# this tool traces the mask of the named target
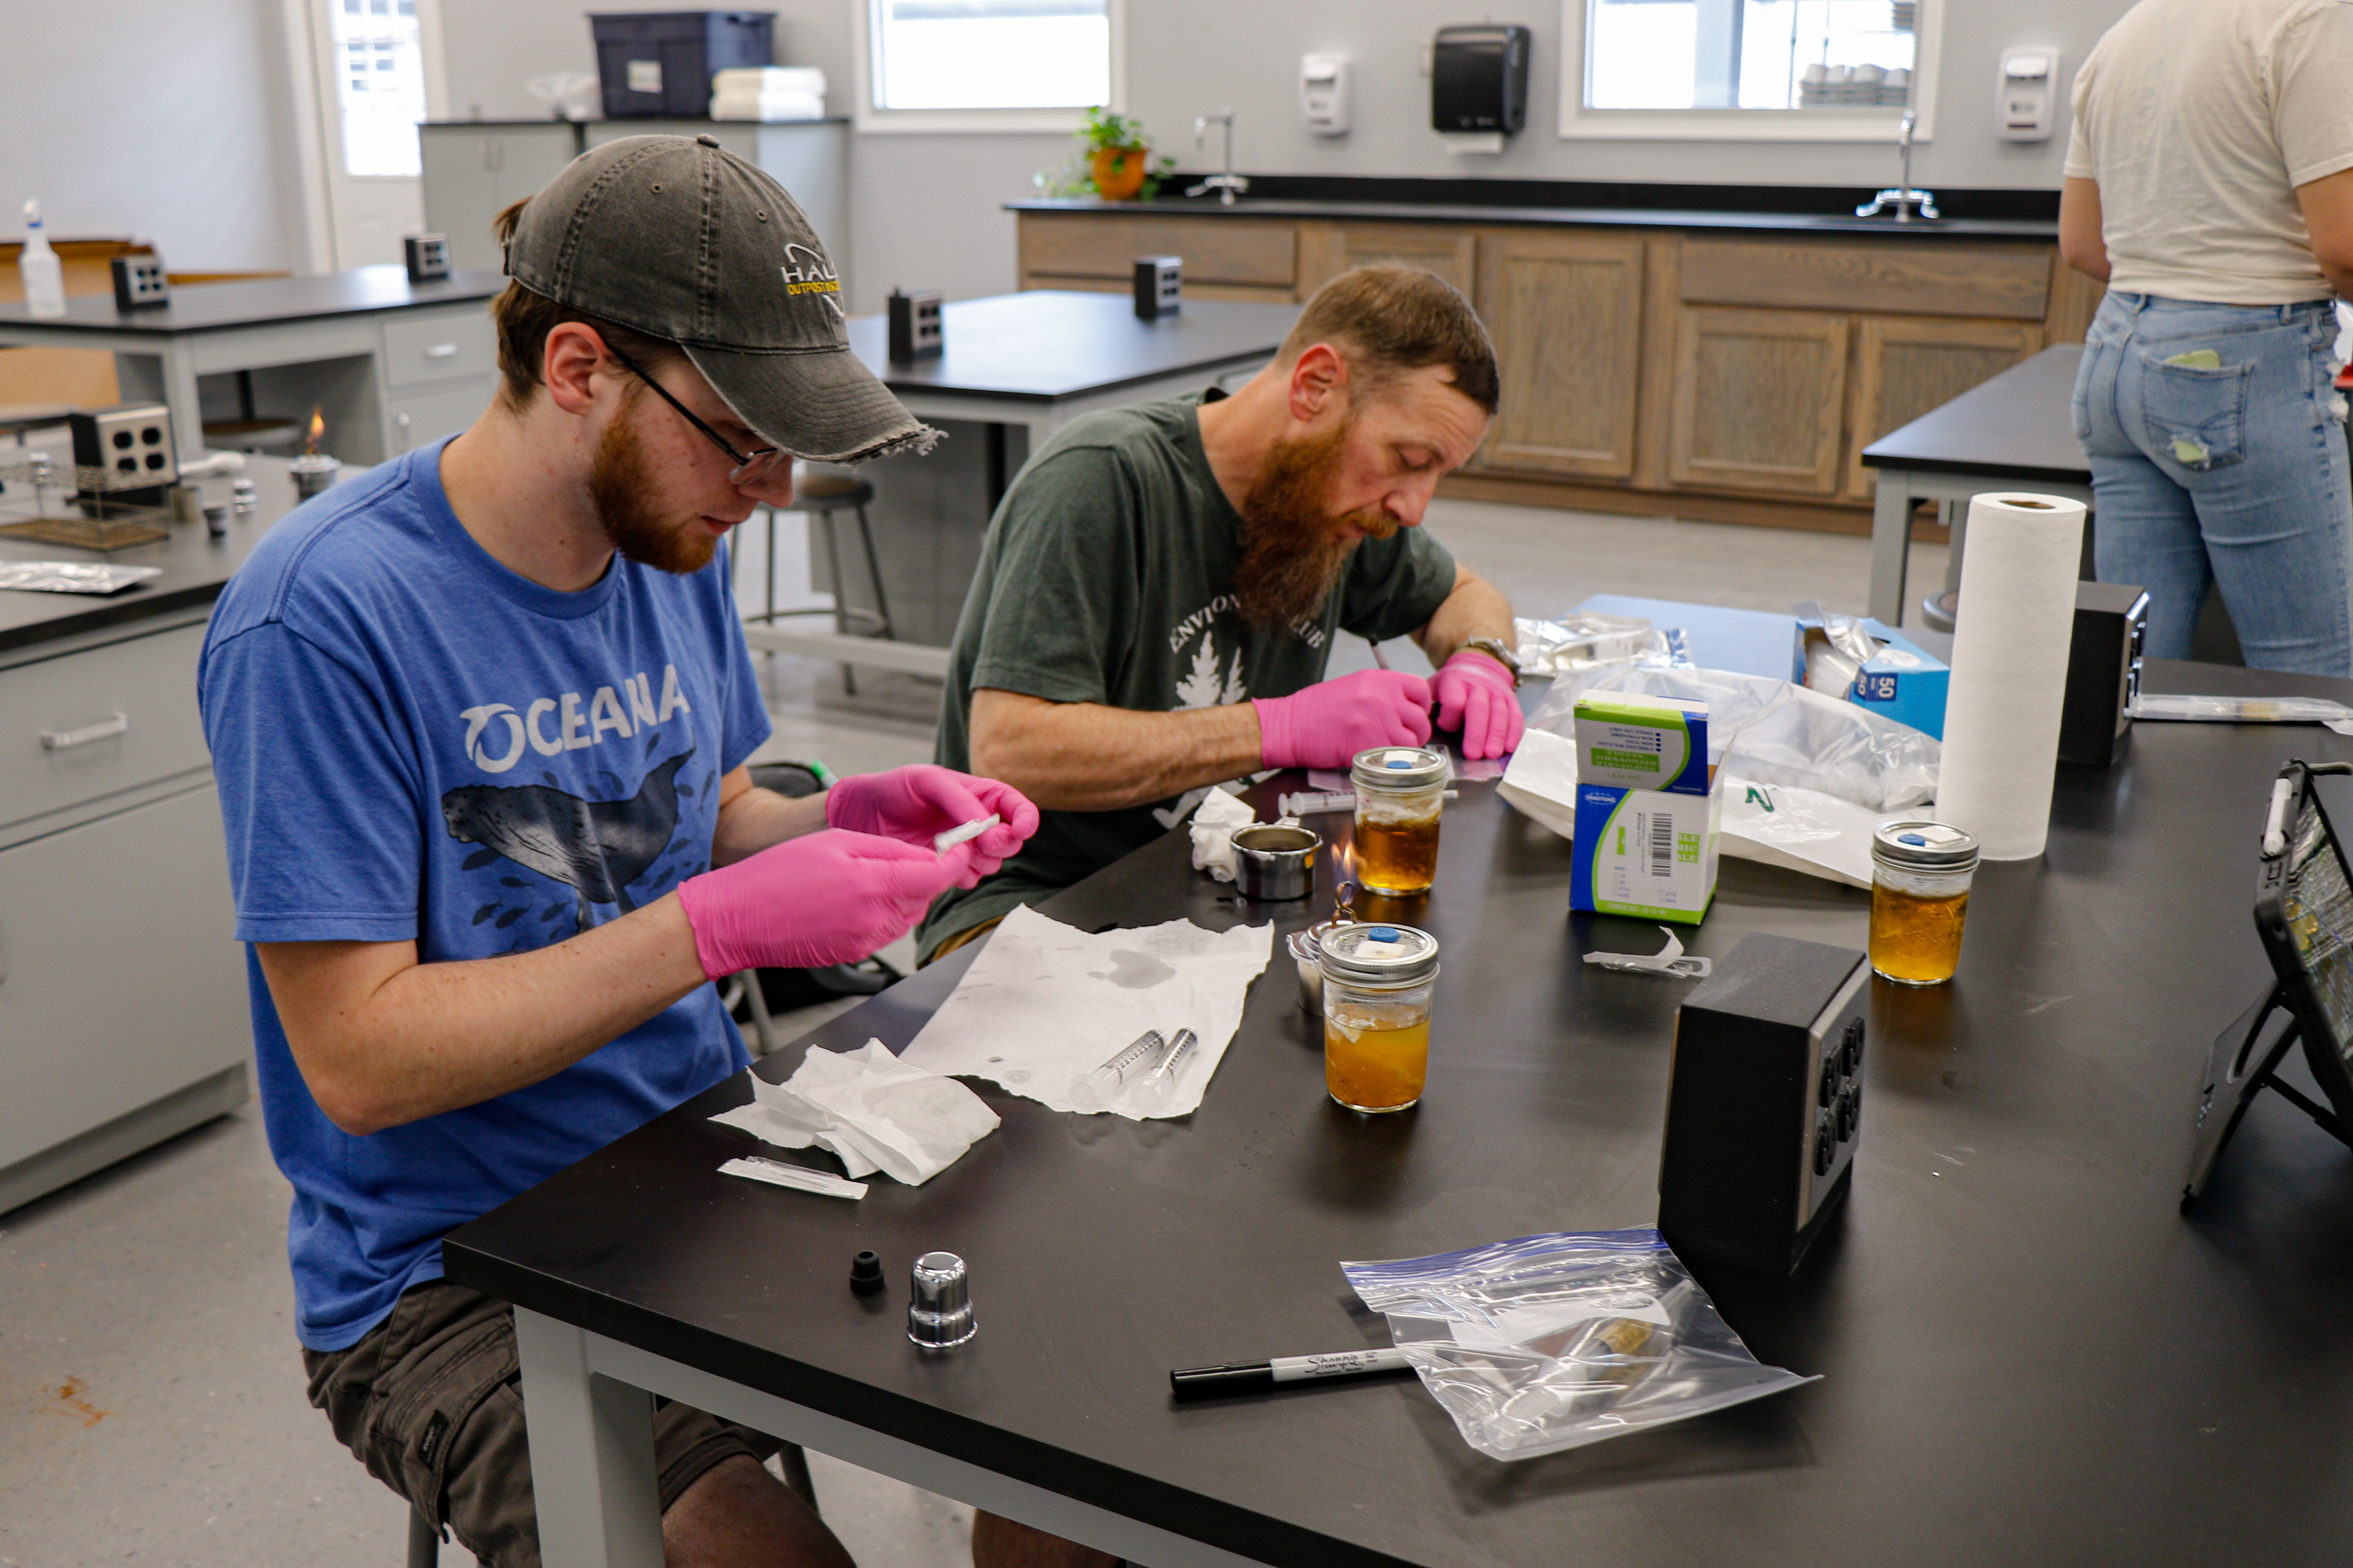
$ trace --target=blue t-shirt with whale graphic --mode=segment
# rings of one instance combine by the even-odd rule
[[[259,545],[217,603],[200,664],[200,699],[223,806],[240,941],[416,941],[423,962],[481,959],[543,947],[648,903],[710,864],[719,778],[749,757],[770,731],[727,584],[724,557],[684,578],[617,558],[599,584],[576,595],[543,588],[503,567],[476,543],[453,515],[439,481],[440,443],[376,468],[290,513]],[[347,1348],[384,1318],[407,1286],[440,1276],[440,1237],[746,1065],[742,1040],[709,985],[560,1073],[491,1100],[363,1137],[339,1131],[319,1109],[297,1069],[258,962],[248,955],[262,1110],[275,1158],[295,1189],[289,1231],[301,1342],[320,1352]]]

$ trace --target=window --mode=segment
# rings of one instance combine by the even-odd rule
[[[866,0],[865,90],[860,93],[860,120],[867,129],[886,129],[890,121],[921,128],[1060,129],[1075,125],[1077,110],[1115,101],[1114,60],[1119,0]]]
[[[353,176],[416,177],[422,173],[417,126],[427,115],[423,54],[416,0],[332,0],[332,42],[345,173]]]
[[[1583,66],[1578,89],[1563,91],[1561,135],[1803,140],[1877,140],[1889,136],[1902,110],[1915,108],[1922,140],[1930,132],[1937,5],[1925,0],[1564,0],[1564,18]]]

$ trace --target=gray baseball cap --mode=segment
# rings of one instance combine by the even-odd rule
[[[720,147],[713,137],[645,136],[617,139],[576,158],[523,207],[507,247],[504,269],[517,283],[553,300],[649,336],[675,342],[738,417],[771,444],[807,459],[842,463],[929,447],[940,435],[916,420],[850,351],[838,276],[802,210],[773,176]]]

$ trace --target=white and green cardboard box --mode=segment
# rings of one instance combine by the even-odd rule
[[[1707,754],[1705,704],[1623,693],[1589,693],[1577,704],[1577,762],[1571,909],[1694,925],[1704,918],[1717,883],[1723,797]],[[1653,787],[1627,787],[1628,777],[1655,781]]]
[[[1629,789],[1704,795],[1710,790],[1706,703],[1638,693],[1597,690],[1579,696],[1573,710],[1580,782]]]

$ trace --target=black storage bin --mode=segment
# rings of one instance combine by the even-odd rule
[[[722,69],[773,65],[774,12],[680,11],[590,15],[606,118],[704,118],[708,114],[713,74]]]

